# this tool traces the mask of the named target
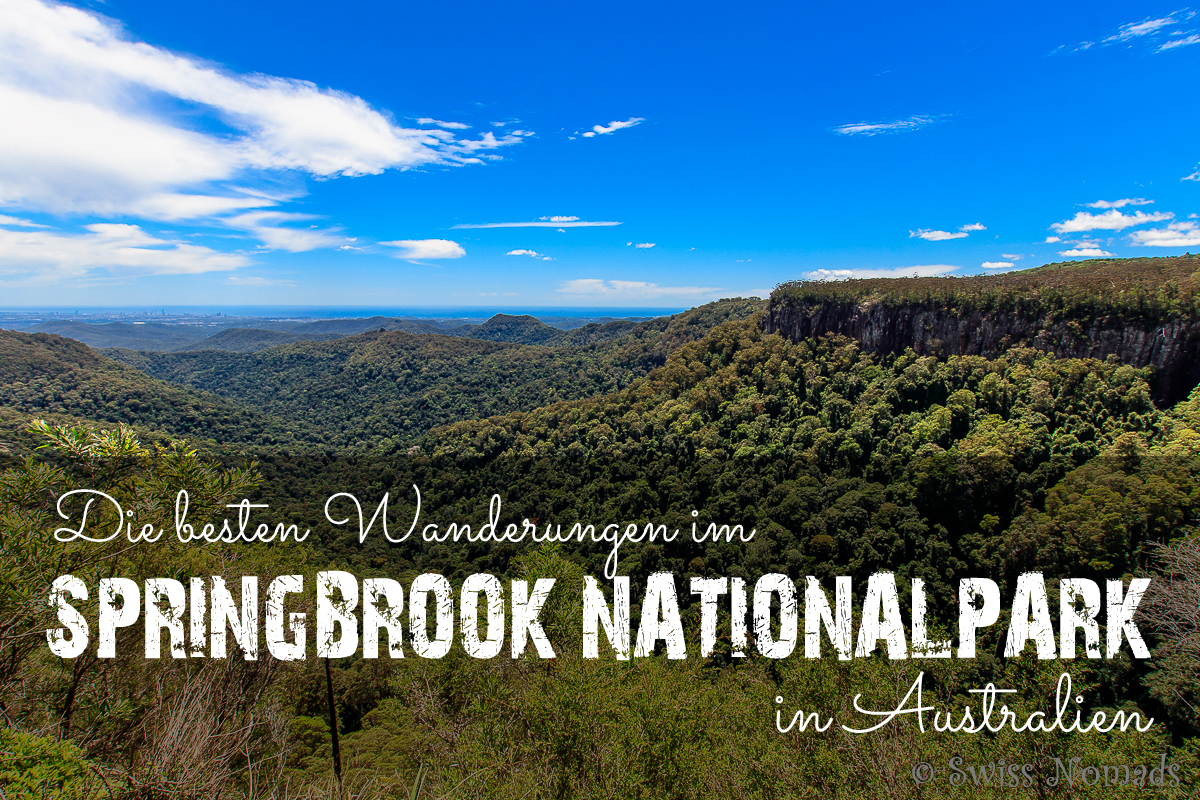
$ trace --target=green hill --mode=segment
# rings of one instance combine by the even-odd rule
[[[56,335],[0,330],[0,404],[8,415],[32,418],[52,413],[102,423],[130,423],[171,436],[201,441],[263,445],[292,445],[317,442],[315,431],[301,423],[283,422],[220,397],[155,379],[133,368],[100,355],[82,343]]]
[[[530,344],[548,344],[560,338],[563,332],[541,322],[529,315],[517,316],[502,314],[496,314],[483,324],[464,332],[465,335],[475,339],[490,341]]]
[[[300,335],[271,330],[247,328],[227,328],[213,335],[182,347],[174,348],[174,352],[186,352],[200,350],[218,350],[243,353],[252,353],[272,347],[304,340],[319,341],[341,338],[342,334],[332,333],[312,333]]]

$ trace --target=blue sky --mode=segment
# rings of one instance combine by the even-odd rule
[[[711,3],[497,4],[242,2],[169,3],[122,0],[84,5],[0,0],[0,287],[6,305],[167,305],[689,306],[722,296],[764,294],[782,280],[883,275],[970,274],[1100,256],[1159,256],[1200,251],[1200,102],[1200,7],[1120,3],[715,4]]]

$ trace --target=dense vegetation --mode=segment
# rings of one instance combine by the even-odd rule
[[[1003,311],[1029,315],[1058,314],[1070,319],[1103,317],[1114,313],[1126,318],[1200,318],[1200,254],[1175,257],[1124,259],[1094,259],[1045,265],[1038,268],[990,275],[833,281],[795,281],[781,284],[772,295],[774,302],[808,304],[881,302],[887,304],[921,305],[949,309],[961,314],[973,311]]]
[[[0,489],[0,687],[0,782],[33,796],[49,787],[67,796],[182,797],[425,797],[534,798],[701,798],[1018,797],[1033,791],[948,785],[945,764],[956,754],[970,764],[1027,763],[1052,776],[1055,760],[1158,766],[1161,753],[1181,766],[1184,783],[1157,796],[1193,797],[1200,777],[1199,631],[1187,605],[1200,578],[1188,559],[1200,513],[1200,389],[1173,409],[1155,408],[1144,369],[1011,347],[1001,358],[869,354],[837,336],[796,342],[762,331],[755,303],[728,300],[667,320],[577,329],[538,346],[378,331],[336,341],[290,344],[257,353],[116,354],[154,378],[55,337],[0,337],[1,425],[43,414],[73,426],[90,417],[110,432],[44,425],[10,435]],[[635,607],[648,575],[821,578],[850,574],[860,604],[867,574],[894,570],[905,608],[910,577],[926,580],[934,629],[953,633],[958,578],[991,576],[1007,598],[1019,573],[1043,570],[1056,608],[1059,577],[1126,578],[1168,567],[1176,595],[1148,598],[1142,625],[1156,651],[1151,661],[1001,658],[1006,619],[984,633],[977,660],[736,658],[726,636],[711,657],[698,656],[698,607],[680,582],[688,658],[582,659],[578,589],[585,574],[601,575],[606,547],[390,543],[325,523],[320,509],[333,492],[352,491],[371,506],[390,491],[392,527],[404,529],[414,509],[411,483],[422,489],[424,522],[484,522],[491,493],[505,500],[500,523],[660,522],[687,530],[694,518],[757,528],[753,542],[624,544],[618,571],[633,580]],[[132,626],[127,660],[51,658],[36,632],[47,625],[38,588],[67,564],[80,575],[265,576],[335,567],[409,583],[419,572],[442,571],[456,586],[470,572],[560,580],[542,617],[559,657],[475,660],[456,647],[445,659],[387,659],[348,658],[328,664],[334,704],[326,700],[326,663],[303,662],[142,659]],[[201,518],[242,492],[270,505],[272,518],[303,520],[314,528],[313,546],[71,550],[50,542],[56,495],[84,484],[106,486],[152,520],[168,514],[172,487],[192,486]],[[817,711],[853,725],[855,693],[867,707],[893,707],[923,669],[930,700],[945,709],[974,702],[968,691],[990,681],[1020,690],[1005,701],[1021,714],[1048,709],[1059,673],[1070,672],[1086,709],[1139,711],[1162,722],[1149,734],[967,736],[918,732],[910,719],[875,735],[775,733],[775,709]],[[1133,798],[1139,791],[1079,784],[1043,791],[1045,797]],[[168,434],[219,438],[203,447],[223,468],[163,438]],[[542,335],[526,319],[500,318],[496,336]],[[917,787],[910,771],[918,760],[936,764],[944,779]],[[330,719],[341,735],[342,781],[334,780]],[[854,283],[812,291],[858,292]],[[189,431],[195,414],[211,421]]]
[[[753,320],[728,324],[672,355],[665,367],[620,393],[483,420],[460,422],[430,434],[415,457],[367,458],[340,462],[264,459],[263,470],[322,474],[322,492],[336,483],[379,490],[421,485],[427,509],[448,520],[479,518],[491,493],[504,495],[508,519],[533,518],[571,523],[577,519],[658,520],[683,528],[697,509],[702,519],[744,524],[760,531],[753,544],[696,546],[683,541],[623,549],[622,574],[643,575],[656,569],[756,577],[766,572],[857,576],[893,567],[901,578],[922,577],[946,597],[962,576],[987,573],[1006,578],[1033,567],[1083,576],[1135,570],[1144,560],[1144,542],[1160,539],[1190,513],[1191,494],[1168,498],[1178,509],[1161,523],[1131,527],[1124,538],[1092,537],[1027,556],[1005,539],[1014,521],[1036,526],[1031,510],[1045,508],[1050,489],[1113,444],[1134,451],[1160,439],[1174,423],[1150,404],[1144,372],[1114,363],[1060,359],[1032,350],[1013,350],[1005,359],[870,356],[844,340],[798,343],[762,333]],[[497,566],[497,553],[487,549],[397,548],[394,556],[456,575]],[[599,575],[605,554],[593,546],[577,555],[588,570]]]

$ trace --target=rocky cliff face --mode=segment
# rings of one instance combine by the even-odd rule
[[[1112,317],[1087,321],[1049,319],[1048,315],[974,311],[962,313],[943,307],[866,301],[861,303],[807,303],[773,296],[766,309],[763,326],[767,332],[780,333],[795,341],[835,333],[857,340],[865,350],[877,353],[897,353],[911,347],[921,354],[999,356],[1010,347],[1025,346],[1052,352],[1061,357],[1104,359],[1112,354],[1128,365],[1157,368],[1152,384],[1155,402],[1161,407],[1183,400],[1200,381],[1200,322],[1166,318],[1153,323],[1129,322]]]

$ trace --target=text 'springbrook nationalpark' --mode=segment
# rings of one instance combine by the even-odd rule
[[[258,577],[241,575],[240,612],[222,576],[214,575],[208,588],[203,577],[191,577],[189,587],[172,578],[147,578],[143,589],[127,578],[102,578],[98,586],[98,658],[115,658],[115,629],[132,625],[140,619],[144,595],[145,657],[159,658],[164,630],[169,636],[171,656],[224,658],[229,628],[247,660],[258,658]],[[582,601],[583,657],[598,658],[598,630],[603,627],[619,661],[630,658],[630,578],[613,574],[622,543],[674,542],[681,533],[662,524],[574,524],[567,530],[548,522],[542,531],[527,518],[499,528],[502,498],[492,495],[486,522],[473,532],[470,523],[451,522],[441,534],[437,522],[424,525],[420,538],[427,543],[605,543],[611,546],[605,577],[613,580],[614,607],[610,608],[595,578],[585,576]],[[869,657],[883,640],[891,660],[911,657],[904,630],[912,631],[912,656],[948,659],[952,642],[927,640],[927,599],[922,578],[911,581],[912,614],[906,627],[901,619],[895,574],[883,571],[870,576],[861,613],[852,615],[852,576],[837,576],[834,606],[814,576],[804,577],[805,658],[820,658],[822,623],[840,660],[851,659],[852,617],[860,617],[855,657]],[[798,590],[787,574],[771,573],[754,583],[751,604],[742,578],[691,577],[690,590],[700,602],[701,657],[710,657],[715,650],[719,598],[728,595],[727,639],[734,657],[746,657],[748,610],[752,612],[754,646],[764,658],[790,658],[796,646],[799,621]],[[361,627],[364,658],[378,658],[380,629],[387,630],[389,655],[402,658],[404,588],[391,578],[368,578],[360,582],[351,572],[334,571],[315,574],[317,657],[347,657],[358,651]],[[494,658],[506,638],[512,641],[511,658],[522,658],[528,640],[542,659],[555,657],[538,618],[556,579],[510,582],[511,627],[505,636],[506,605],[502,583],[494,574],[476,573],[463,579],[459,596],[462,650],[473,658]],[[116,498],[92,488],[63,492],[56,505],[60,517],[73,497],[83,502],[76,526],[55,528],[56,541],[101,544],[124,538],[128,543],[154,545],[165,533],[147,523],[137,532]],[[407,603],[412,646],[418,657],[441,658],[449,653],[455,629],[453,587],[442,574],[427,573],[413,578]],[[687,658],[674,574],[660,571],[647,576],[634,657],[653,656],[661,640],[668,659]],[[1018,656],[1032,639],[1042,660],[1059,657],[1043,574],[1032,572],[1017,577],[1004,656]],[[236,526],[228,519],[196,529],[186,521],[189,495],[181,489],[175,499],[174,533],[178,542],[303,542],[297,525],[259,523],[250,531],[250,510],[269,508],[245,499],[228,507],[238,510]],[[1093,580],[1064,578],[1059,581],[1061,658],[1075,659],[1077,631],[1083,630],[1087,657],[1099,658],[1101,590]],[[265,591],[267,650],[282,661],[306,658],[305,614],[286,611],[287,595],[305,592],[303,574],[276,577]],[[49,598],[63,627],[46,631],[50,651],[63,658],[78,657],[88,646],[90,626],[70,600],[87,600],[92,589],[71,574],[55,577]],[[974,658],[979,629],[993,626],[1000,617],[1000,590],[995,580],[963,577],[958,588],[958,658]],[[1135,578],[1126,593],[1122,580],[1106,582],[1107,658],[1115,658],[1126,638],[1136,659],[1151,656],[1133,619],[1151,579]],[[378,520],[382,535],[393,544],[407,541],[420,523],[420,489],[414,486],[418,509],[407,532],[393,537],[387,532],[387,494],[365,526],[361,501],[341,491],[324,503],[328,522],[341,526],[352,520],[328,516],[332,502],[344,498],[357,510],[360,545]],[[692,543],[751,542],[758,531],[712,522],[703,531],[693,522]],[[89,511],[100,498],[115,512],[116,529],[98,534],[88,529]],[[436,639],[427,637],[426,617],[430,600],[435,603]],[[487,637],[481,640],[478,629],[481,594],[487,611]],[[207,612],[211,592],[211,632]],[[362,597],[362,622],[356,614]]]

